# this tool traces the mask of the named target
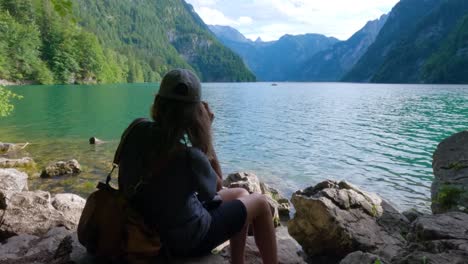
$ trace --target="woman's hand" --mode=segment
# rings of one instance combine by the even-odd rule
[[[215,116],[213,112],[211,110],[207,102],[206,101],[202,101],[203,106],[204,105],[206,112],[208,115],[211,121],[212,123],[213,121]]]

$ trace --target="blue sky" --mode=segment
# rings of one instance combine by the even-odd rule
[[[193,5],[196,11],[207,24],[214,25],[228,25],[237,29],[247,37],[254,40],[259,37],[266,41],[275,40],[285,34],[293,34],[318,33],[344,40],[348,38],[365,25],[367,21],[377,19],[383,14],[388,13],[399,0],[185,0]]]

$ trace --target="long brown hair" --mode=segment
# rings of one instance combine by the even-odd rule
[[[159,142],[158,151],[160,155],[172,154],[180,145],[180,143],[186,135],[192,146],[197,148],[207,155],[208,159],[210,160],[216,157],[213,146],[212,138],[211,121],[210,117],[202,102],[191,103],[162,98],[156,95],[151,111],[152,117],[160,129],[161,137]]]
[[[181,141],[188,139],[193,147],[200,149],[207,157],[212,167],[218,176],[217,183],[217,190],[222,189],[222,170],[213,146],[212,135],[212,118],[203,102],[191,103],[162,98],[158,94],[155,98],[151,111],[152,118],[156,123],[160,130],[160,137],[158,141],[158,150],[155,157],[160,158],[164,155],[169,156],[176,151],[180,146]],[[187,139],[183,138],[187,135]]]

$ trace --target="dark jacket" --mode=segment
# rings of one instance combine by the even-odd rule
[[[163,245],[176,252],[184,253],[197,246],[207,233],[212,217],[202,204],[212,201],[216,194],[216,183],[217,177],[206,156],[197,148],[182,146],[180,151],[171,156],[158,161],[152,160],[152,153],[157,147],[159,129],[155,122],[145,121],[136,125],[127,138],[125,143],[122,147],[119,171],[119,189],[125,193],[130,200],[133,207],[142,214],[146,223],[157,228],[160,234]]]

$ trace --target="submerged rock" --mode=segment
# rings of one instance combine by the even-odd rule
[[[54,177],[58,176],[71,175],[75,175],[80,173],[81,171],[81,166],[76,159],[73,159],[65,162],[63,161],[59,161],[46,167],[42,172],[41,175],[42,178]]]
[[[431,207],[434,214],[452,211],[463,211],[468,213],[468,131],[455,134],[444,140],[439,144],[433,156],[433,162],[432,166],[435,177],[431,189],[431,197],[433,202]]]
[[[91,137],[90,139],[89,137],[89,144],[93,145],[97,145],[105,143],[105,142],[95,137]]]
[[[0,158],[0,168],[26,168],[35,167],[36,164],[35,163],[33,159],[28,157],[23,157],[25,158],[16,159]]]
[[[0,142],[0,155],[10,152],[23,149],[27,146],[30,144],[28,143],[21,143],[17,144],[9,143],[4,143]]]
[[[388,260],[395,256],[404,246],[406,241],[403,236],[407,233],[409,226],[408,220],[389,204],[374,194],[365,192],[346,182],[325,181],[314,186],[295,193],[292,198],[292,202],[296,210],[295,216],[288,224],[289,232],[302,246],[305,252],[312,256],[337,256],[342,258],[352,252],[360,250],[378,255]]]
[[[0,142],[0,154],[2,154],[6,153],[10,151],[14,148],[14,144],[8,143],[4,143]]]

